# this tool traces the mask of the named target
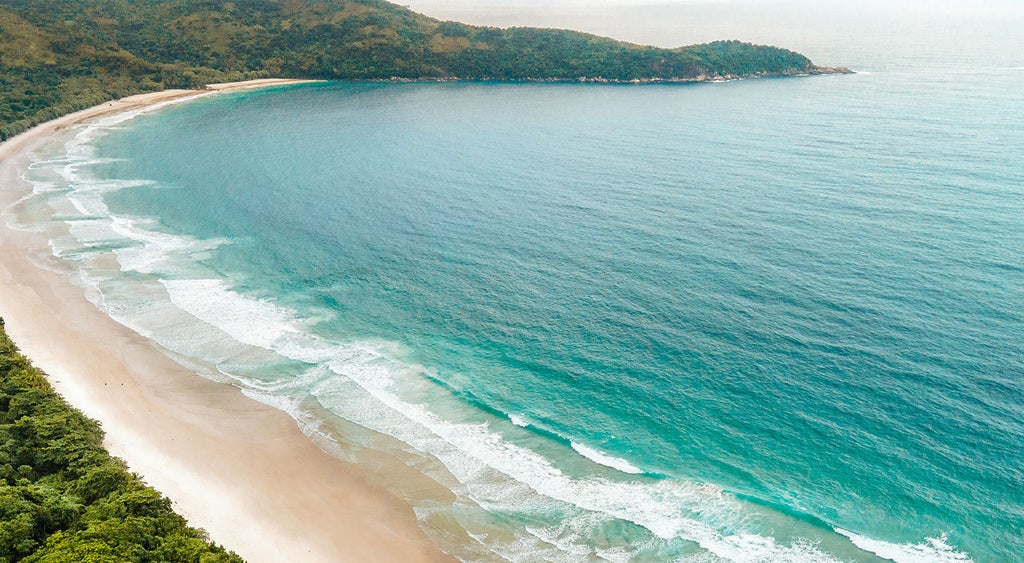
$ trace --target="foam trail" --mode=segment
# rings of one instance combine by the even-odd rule
[[[866,537],[854,533],[840,528],[835,528],[836,532],[847,537],[859,548],[898,563],[941,563],[964,562],[972,561],[968,555],[957,550],[948,544],[945,535],[935,538],[926,538],[923,542],[916,544],[898,544]]]
[[[145,274],[158,274],[179,269],[182,261],[174,258],[212,250],[222,245],[225,241],[202,241],[188,237],[165,234],[143,228],[142,226],[153,222],[112,216],[111,230],[119,236],[139,244],[113,250],[123,271],[132,271]]]
[[[213,279],[171,280],[161,279],[160,283],[165,286],[173,303],[203,321],[219,328],[239,342],[266,349],[273,349],[277,343],[283,342],[288,336],[298,335],[298,331],[290,325],[295,319],[291,312],[270,302],[245,297],[229,289],[223,280]]]
[[[642,474],[644,471],[637,467],[626,460],[605,454],[599,451],[582,444],[571,442],[571,447],[578,453],[599,464],[630,474]]]

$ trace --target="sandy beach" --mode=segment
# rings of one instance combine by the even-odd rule
[[[54,387],[72,404],[103,424],[107,448],[172,500],[175,508],[195,526],[207,529],[212,539],[253,562],[309,561],[428,561],[449,559],[428,540],[409,505],[388,489],[387,477],[329,456],[312,443],[287,414],[245,397],[237,388],[206,380],[168,358],[154,344],[108,317],[85,298],[84,291],[58,269],[44,236],[36,232],[17,230],[0,221],[0,312],[10,336],[36,365],[47,372]],[[280,80],[260,80],[215,86],[206,91],[174,90],[129,97],[72,114],[39,126],[0,145],[0,208],[5,210],[32,189],[20,176],[34,154],[55,132],[90,119],[204,93],[288,83]]]

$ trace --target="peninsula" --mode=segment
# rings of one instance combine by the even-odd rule
[[[129,95],[175,88],[193,89],[212,83],[272,77],[338,80],[442,79],[519,81],[540,80],[612,82],[692,82],[751,77],[850,72],[846,68],[818,67],[803,55],[781,48],[726,41],[669,49],[638,45],[579,32],[553,29],[481,27],[437,20],[381,0],[330,0],[303,2],[282,0],[121,2],[113,0],[8,0],[0,8],[0,140],[55,117]]]

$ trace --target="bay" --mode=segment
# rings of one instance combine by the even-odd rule
[[[35,221],[71,226],[70,236],[54,237],[54,251],[76,264],[102,307],[208,377],[234,382],[252,396],[288,410],[323,447],[358,462],[362,449],[398,452],[455,493],[454,504],[408,495],[430,537],[463,559],[558,560],[1011,560],[1024,550],[1024,457],[1024,228],[1024,74],[1013,60],[979,66],[976,54],[942,67],[911,57],[907,66],[870,65],[857,75],[664,86],[457,83],[423,84],[324,83],[212,96],[71,133],[61,155],[33,167],[38,196],[27,204]],[[453,523],[474,538],[471,546],[446,535]]]

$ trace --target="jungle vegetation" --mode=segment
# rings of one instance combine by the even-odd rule
[[[0,319],[0,562],[96,563],[151,562],[232,563],[243,559],[208,541],[204,532],[187,526],[184,519],[173,511],[169,500],[128,471],[123,461],[108,454],[102,446],[103,433],[98,424],[67,404],[49,385],[42,372],[29,363],[7,336]]]

